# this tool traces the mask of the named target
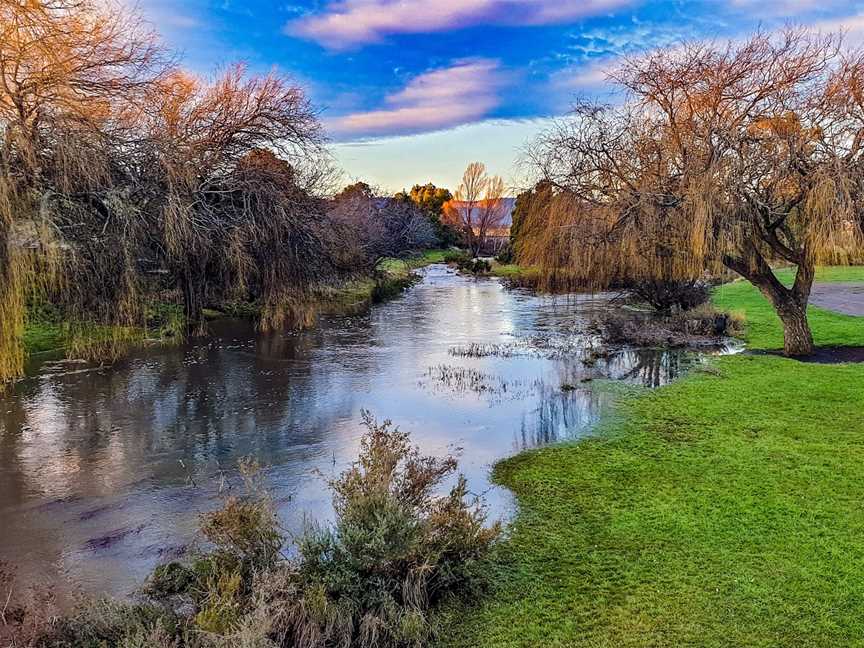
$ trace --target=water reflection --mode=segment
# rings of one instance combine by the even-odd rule
[[[586,434],[612,402],[610,391],[596,388],[596,381],[611,378],[654,387],[670,380],[693,358],[682,353],[622,352],[585,362],[588,323],[606,301],[601,297],[546,298],[503,289],[497,281],[465,279],[438,265],[426,270],[423,282],[399,299],[354,316],[326,318],[313,330],[261,337],[245,322],[225,321],[214,324],[213,338],[196,344],[140,350],[110,369],[67,363],[43,363],[0,400],[0,509],[4,522],[0,558],[16,562],[24,579],[55,580],[64,575],[90,592],[122,594],[139,584],[155,563],[181,553],[194,536],[198,514],[213,506],[222,474],[232,472],[239,458],[252,455],[268,466],[283,523],[288,530],[301,529],[305,516],[327,519],[333,513],[322,478],[339,473],[355,456],[361,431],[359,412],[362,407],[407,429],[425,452],[439,453],[462,448],[461,466],[474,492],[485,493],[494,515],[504,515],[513,504],[509,494],[488,484],[489,465],[515,451]]]

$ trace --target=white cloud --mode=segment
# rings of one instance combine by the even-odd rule
[[[137,7],[156,28],[163,32],[178,30],[187,30],[198,29],[204,26],[200,18],[188,12],[190,7],[181,8],[183,6],[161,0],[146,0],[140,3],[133,0],[124,0],[124,4],[130,7]]]
[[[608,86],[608,75],[621,60],[617,58],[606,58],[587,63],[574,65],[553,74],[552,79],[553,86],[568,90],[584,90],[595,89]]]
[[[481,24],[546,24],[559,23],[605,13],[634,3],[636,0],[384,0],[338,0],[329,4],[323,13],[310,15],[289,23],[285,28],[288,33],[316,41],[331,49],[346,49],[360,44],[379,41],[386,35],[401,33],[431,33]]]
[[[814,29],[826,33],[838,33],[842,32],[845,36],[847,45],[860,45],[864,44],[864,13],[860,14],[820,21],[810,25]]]
[[[388,96],[386,100],[387,107],[377,110],[355,113],[329,120],[326,124],[330,132],[338,137],[365,137],[426,132],[472,122],[485,116],[499,104],[498,90],[507,82],[506,76],[501,70],[497,61],[486,59],[470,59],[455,62],[452,66],[427,72],[414,78],[401,90]]]

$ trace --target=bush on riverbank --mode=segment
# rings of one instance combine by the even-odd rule
[[[612,344],[622,344],[645,347],[673,347],[702,346],[708,344],[718,344],[725,338],[742,336],[744,329],[743,316],[739,313],[732,313],[721,311],[709,305],[704,305],[699,307],[665,316],[646,314],[636,317],[632,312],[617,310],[607,312],[597,324],[605,342]]]
[[[646,304],[658,313],[665,314],[684,311],[689,311],[705,304],[711,299],[711,285],[705,281],[699,280],[672,280],[668,281],[654,280],[638,280],[630,283],[625,292],[636,301]]]
[[[465,596],[483,582],[480,565],[500,533],[499,525],[486,526],[485,512],[478,502],[469,500],[465,480],[460,476],[446,495],[437,494],[458,467],[454,457],[426,457],[410,444],[409,435],[387,422],[380,424],[364,412],[365,432],[358,461],[330,484],[337,518],[335,525],[313,527],[298,539],[294,558],[283,553],[284,537],[256,465],[247,462],[240,467],[246,485],[243,496],[227,497],[222,508],[202,517],[202,532],[211,549],[187,563],[170,563],[157,568],[143,593],[144,603],[99,601],[82,607],[74,614],[55,619],[44,613],[45,606],[19,607],[2,624],[14,631],[15,646],[89,648],[96,646],[202,648],[234,646],[320,648],[331,646],[395,647],[425,645],[434,632],[430,613],[448,598]],[[0,594],[13,586],[0,577]]]

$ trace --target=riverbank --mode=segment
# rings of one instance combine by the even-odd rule
[[[24,344],[29,357],[46,354],[57,355],[95,352],[109,340],[114,344],[134,344],[149,341],[155,343],[170,342],[182,337],[184,327],[182,309],[179,305],[163,302],[153,302],[147,311],[147,326],[143,328],[98,326],[80,330],[73,330],[51,314],[50,309],[39,312],[27,323],[24,333]],[[454,253],[450,250],[433,249],[402,259],[388,258],[381,260],[371,274],[350,279],[339,285],[326,287],[315,291],[315,306],[320,312],[333,313],[348,312],[367,307],[373,303],[396,295],[416,281],[415,270],[431,264],[444,262]],[[205,319],[212,320],[229,317],[256,318],[259,312],[255,303],[233,302],[204,310]]]
[[[862,528],[864,524],[864,365],[819,366],[778,357],[741,355],[719,358],[711,367],[670,386],[635,397],[593,439],[521,454],[496,465],[494,479],[516,493],[520,508],[508,541],[501,545],[490,569],[495,577],[490,595],[473,609],[462,609],[443,620],[449,646],[683,646],[817,646],[856,645],[864,634],[860,603],[864,596]],[[747,340],[752,349],[782,347],[780,323],[757,291],[742,281],[719,288],[714,297],[719,307],[744,312],[748,323]],[[864,345],[864,320],[811,308],[811,320],[818,345]],[[864,273],[859,268],[821,270],[818,281],[852,281]]]

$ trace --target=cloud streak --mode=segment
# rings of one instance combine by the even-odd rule
[[[601,14],[633,4],[637,0],[582,0],[576,1],[554,0],[340,0],[329,3],[323,13],[310,15],[291,22],[286,27],[287,33],[315,41],[330,49],[347,49],[363,44],[381,41],[387,35],[405,33],[434,33],[483,24],[516,25],[538,25],[559,23]]]
[[[488,59],[469,59],[456,62],[449,67],[429,71],[414,78],[401,90],[388,96],[385,100],[387,107],[367,112],[358,112],[327,121],[328,130],[335,136],[344,139],[421,133],[461,125],[483,118],[500,103],[498,91],[508,81],[497,61]]]

